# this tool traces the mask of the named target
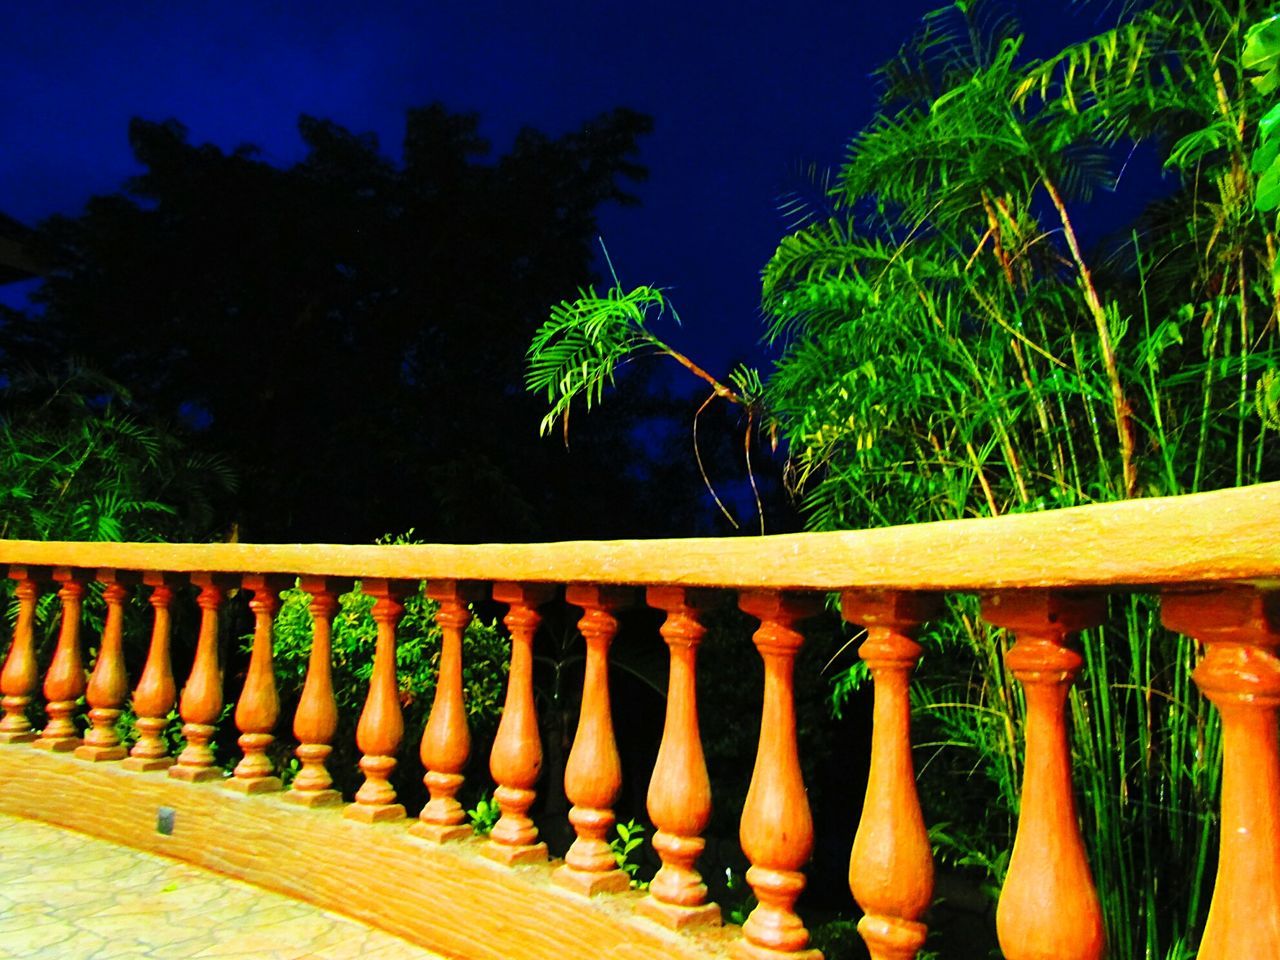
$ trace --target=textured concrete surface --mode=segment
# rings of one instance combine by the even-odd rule
[[[208,957],[223,960],[439,960],[438,956],[390,935],[328,911],[193,866],[29,820],[0,814],[0,960],[39,958],[58,960],[182,960]]]

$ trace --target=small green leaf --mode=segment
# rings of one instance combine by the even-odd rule
[[[1280,122],[1280,104],[1275,104],[1259,121],[1259,129],[1264,140],[1271,138]]]
[[[1280,61],[1280,14],[1269,18],[1253,26],[1248,31],[1242,62],[1245,69],[1252,72],[1260,72],[1272,70]]]
[[[1250,78],[1257,92],[1262,95],[1269,95],[1280,87],[1280,67],[1273,67],[1261,76]]]
[[[1280,207],[1280,163],[1273,163],[1258,181],[1255,203],[1258,210],[1269,211]]]
[[[1252,157],[1250,165],[1251,171],[1256,174],[1262,174],[1270,167],[1280,153],[1280,138],[1272,138],[1263,141]]]

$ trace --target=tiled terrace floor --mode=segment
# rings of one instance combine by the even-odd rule
[[[0,960],[136,960],[186,960],[190,958],[221,958],[225,960],[440,960],[437,956],[390,935],[327,911],[185,864],[40,823],[0,814]]]

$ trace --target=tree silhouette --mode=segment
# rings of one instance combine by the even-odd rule
[[[9,363],[72,354],[130,389],[138,405],[192,423],[203,445],[233,456],[243,476],[236,518],[250,539],[360,540],[412,525],[429,539],[501,539],[634,533],[645,484],[610,475],[606,451],[594,444],[595,458],[537,438],[539,407],[521,388],[524,345],[554,299],[591,281],[597,212],[604,202],[636,203],[626,187],[647,174],[634,158],[650,118],[620,107],[559,138],[525,128],[501,157],[478,134],[478,118],[433,104],[407,114],[402,163],[384,157],[376,139],[306,115],[298,121],[307,155],[287,170],[271,165],[248,146],[229,151],[191,143],[181,123],[133,120],[129,140],[144,171],[116,195],[94,197],[80,217],[54,217],[42,225],[32,247],[52,271],[34,298],[44,310],[6,323],[4,345]],[[624,445],[632,427],[623,415],[611,433]]]

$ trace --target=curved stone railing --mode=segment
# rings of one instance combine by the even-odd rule
[[[913,958],[924,942],[923,914],[932,897],[932,859],[913,776],[907,686],[921,650],[912,637],[948,592],[979,593],[984,617],[1017,637],[1006,661],[1027,695],[1026,756],[1020,823],[998,914],[999,941],[1010,960],[1101,957],[1102,915],[1075,816],[1064,709],[1067,692],[1082,666],[1070,635],[1101,621],[1107,592],[1159,592],[1166,625],[1203,641],[1206,652],[1193,678],[1223,716],[1224,752],[1221,859],[1200,958],[1280,957],[1280,774],[1276,714],[1280,696],[1280,483],[1240,490],[873,531],[734,539],[464,546],[198,545],[0,542],[0,561],[17,584],[18,619],[0,680],[0,807],[186,858],[346,912],[451,955],[475,957],[810,957],[807,932],[795,911],[814,834],[797,756],[792,671],[803,637],[797,625],[839,591],[845,618],[869,631],[860,651],[875,679],[874,729],[866,799],[851,858],[851,891],[866,915],[858,927],[875,958]],[[760,741],[739,832],[758,904],[741,929],[724,931],[696,868],[712,801],[698,730],[694,679],[707,591],[736,590],[741,609],[761,622],[753,640],[765,666]],[[632,893],[607,844],[621,781],[606,667],[620,608],[641,601],[664,612],[670,670],[665,727],[647,798],[661,868],[647,893]],[[564,773],[575,839],[562,862],[551,864],[528,812],[535,799],[542,756],[532,688],[531,648],[544,606],[563,585],[587,649],[580,721]],[[505,606],[512,653],[505,707],[490,759],[501,817],[487,841],[472,837],[456,798],[470,746],[463,700],[461,641],[471,602],[484,595]],[[437,693],[420,747],[430,799],[410,824],[388,778],[404,733],[394,660],[403,598],[425,580],[443,635]],[[353,577],[376,599],[377,647],[357,735],[363,784],[349,805],[333,790],[327,764],[338,719],[330,680],[329,635],[337,594]],[[308,678],[293,722],[302,770],[285,791],[267,754],[280,718],[270,636],[281,590],[297,579],[310,596],[315,628]],[[234,713],[242,756],[229,779],[214,765],[209,745],[224,704],[216,627],[226,592],[234,586],[251,592],[255,634],[245,683]],[[121,652],[122,604],[135,589],[148,590],[155,617],[149,654],[131,695],[140,736],[127,757],[113,727],[131,691]],[[200,625],[194,663],[179,692],[168,656],[174,585],[197,584]],[[42,679],[35,660],[33,622],[38,595],[55,588],[62,608],[61,633]],[[90,580],[102,581],[107,612],[97,660],[87,681],[80,634],[82,600]],[[159,732],[176,701],[188,745],[170,757]],[[39,685],[47,706],[42,730],[27,715]],[[73,718],[84,695],[91,727],[81,740]]]

